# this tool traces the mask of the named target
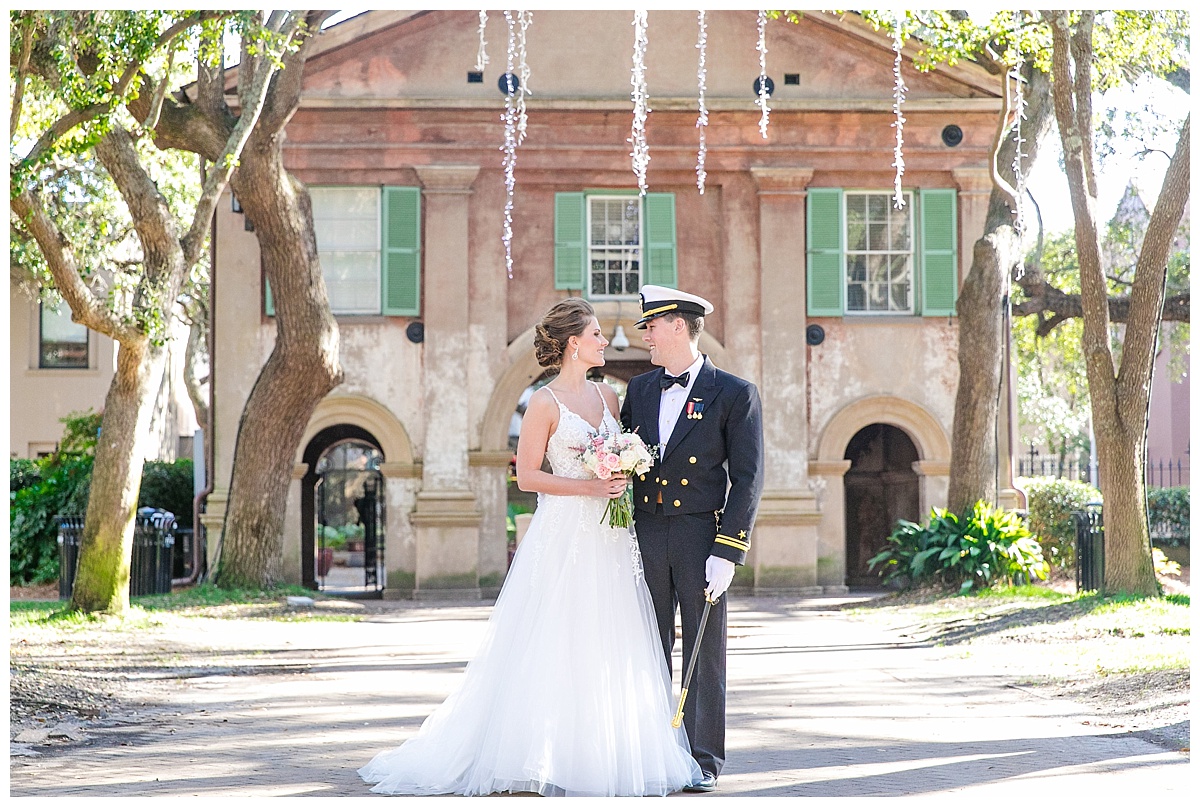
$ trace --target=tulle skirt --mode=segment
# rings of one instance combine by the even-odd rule
[[[666,795],[699,780],[702,773],[690,754],[684,730],[672,728],[671,685],[635,540],[624,530],[600,524],[605,499],[543,495],[494,608],[480,650],[468,666],[456,691],[428,717],[417,734],[401,746],[381,752],[358,772],[378,793],[423,795],[519,792],[575,796]]]

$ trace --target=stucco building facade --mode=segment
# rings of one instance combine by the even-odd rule
[[[714,303],[700,346],[718,366],[756,382],[762,394],[766,441],[766,484],[749,559],[736,582],[762,591],[833,592],[865,579],[865,561],[894,517],[915,518],[946,499],[957,370],[955,296],[983,226],[990,189],[989,150],[1001,104],[999,81],[971,63],[921,75],[905,59],[904,208],[894,209],[891,40],[855,18],[819,13],[768,25],[768,72],[775,85],[765,140],[753,88],[759,73],[754,11],[708,12],[706,184],[697,190],[696,13],[649,12],[649,194],[640,197],[630,161],[632,27],[629,12],[535,12],[526,43],[530,70],[527,135],[517,151],[510,279],[502,239],[506,193],[501,162],[505,21],[497,12],[487,22],[490,63],[479,82],[472,75],[479,43],[476,12],[368,12],[322,33],[306,66],[303,101],[287,129],[286,164],[312,190],[318,246],[340,332],[345,381],[318,406],[297,453],[285,530],[284,569],[292,581],[319,585],[317,527],[329,522],[329,474],[349,467],[329,453],[339,446],[358,444],[379,487],[378,582],[385,597],[434,597],[495,592],[505,575],[510,425],[522,393],[542,375],[532,352],[533,326],[553,303],[571,294],[590,298],[610,339],[620,325],[634,343],[609,355],[604,375],[617,386],[650,366],[635,329],[638,285],[652,282],[684,288]],[[214,489],[206,504],[210,554],[218,544],[239,415],[274,340],[275,326],[252,231],[228,198],[216,220]]]

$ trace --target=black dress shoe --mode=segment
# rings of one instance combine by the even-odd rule
[[[717,779],[716,775],[711,773],[702,771],[702,778],[698,781],[684,788],[684,792],[710,792],[715,790]]]

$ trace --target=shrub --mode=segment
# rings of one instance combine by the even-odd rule
[[[1083,510],[1087,504],[1101,501],[1101,492],[1096,488],[1083,482],[1049,477],[1039,477],[1019,480],[1018,484],[1028,493],[1028,528],[1041,545],[1045,557],[1052,567],[1059,569],[1074,568],[1075,528],[1071,515],[1073,511]]]
[[[138,507],[153,507],[171,512],[175,517],[178,527],[185,529],[192,528],[194,482],[193,477],[193,463],[191,459],[179,459],[174,462],[147,461],[144,467],[139,495]]]
[[[869,560],[870,569],[881,563],[887,571],[886,579],[906,585],[933,583],[945,586],[958,586],[960,592],[986,588],[996,583],[1022,584],[1047,578],[1048,568],[1041,549],[1016,512],[994,509],[981,501],[976,503],[970,513],[961,517],[946,510],[934,507],[927,526],[902,520],[887,540],[890,546]]]
[[[34,460],[13,457],[10,461],[10,499],[15,492],[30,486],[41,480],[40,465]]]
[[[38,481],[10,494],[10,576],[12,584],[46,583],[57,579],[59,571],[56,515],[86,512],[93,458],[89,456],[55,456],[38,462]]]
[[[1150,527],[1154,544],[1160,546],[1182,546],[1190,543],[1190,487],[1176,487],[1174,488],[1153,488],[1147,491],[1147,499]]]

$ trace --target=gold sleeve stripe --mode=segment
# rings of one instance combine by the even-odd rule
[[[714,542],[727,545],[733,548],[743,551],[747,551],[749,548],[749,543],[740,541],[726,537],[727,536],[718,535]]]

